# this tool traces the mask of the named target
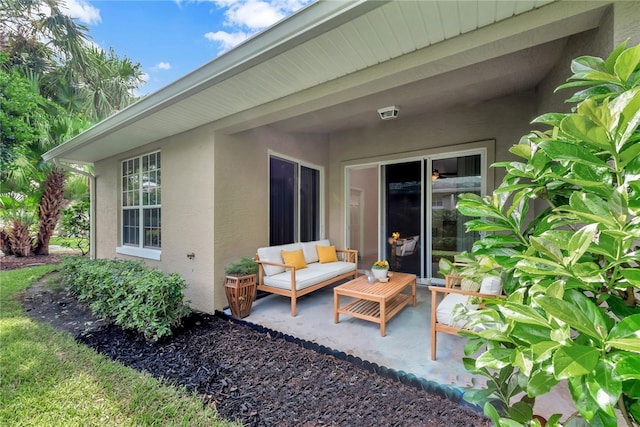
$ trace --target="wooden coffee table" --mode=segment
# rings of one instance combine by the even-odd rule
[[[361,276],[334,288],[334,323],[339,323],[339,314],[345,314],[365,320],[380,324],[380,333],[383,338],[386,334],[386,322],[399,312],[412,300],[413,306],[416,307],[416,275],[396,272],[392,272],[389,281],[385,283],[379,282],[372,284],[368,283],[367,276]],[[356,298],[342,307],[338,304],[341,296]],[[411,294],[403,293],[403,290],[411,285]]]

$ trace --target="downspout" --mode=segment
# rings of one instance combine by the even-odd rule
[[[89,238],[90,242],[90,252],[89,250],[90,259],[96,259],[96,226],[95,228],[96,220],[96,177],[93,173],[78,169],[67,163],[54,159],[53,162],[55,165],[72,172],[85,176],[89,178],[90,208],[90,234]]]

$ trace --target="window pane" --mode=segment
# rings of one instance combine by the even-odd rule
[[[161,212],[160,208],[149,208],[144,210],[144,247],[151,248],[161,248]]]
[[[123,245],[139,246],[139,209],[127,209],[123,211]]]
[[[296,172],[297,168],[296,163],[273,157],[270,160],[270,245],[275,245],[295,242],[296,218]]]
[[[320,206],[320,184],[319,179],[320,171],[303,166],[301,167],[300,204],[300,241],[305,242],[319,239],[319,230],[320,220],[319,216]]]

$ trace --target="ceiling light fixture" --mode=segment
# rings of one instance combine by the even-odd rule
[[[389,120],[394,119],[398,117],[399,109],[399,107],[395,106],[390,106],[388,107],[384,107],[377,110],[377,111],[379,115],[382,120]]]

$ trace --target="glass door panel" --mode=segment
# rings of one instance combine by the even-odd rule
[[[391,270],[416,274],[421,278],[421,260],[420,249],[422,241],[421,236],[422,212],[422,161],[412,161],[403,163],[384,165],[383,170],[384,175],[385,217],[383,231],[383,242],[384,248],[383,255],[390,263]]]
[[[379,202],[378,175],[378,165],[369,167],[348,169],[349,189],[348,240],[348,247],[358,250],[358,269],[368,270],[377,259],[378,255]]]
[[[481,154],[467,156],[432,159],[431,190],[431,195],[426,200],[426,204],[431,208],[431,249],[426,256],[430,257],[431,277],[443,278],[437,273],[439,260],[443,257],[453,261],[455,255],[464,251],[470,251],[473,243],[479,238],[478,233],[467,233],[463,224],[471,218],[461,215],[456,209],[459,193],[472,193],[481,195],[482,182],[481,173]],[[426,161],[427,166],[430,161]]]

